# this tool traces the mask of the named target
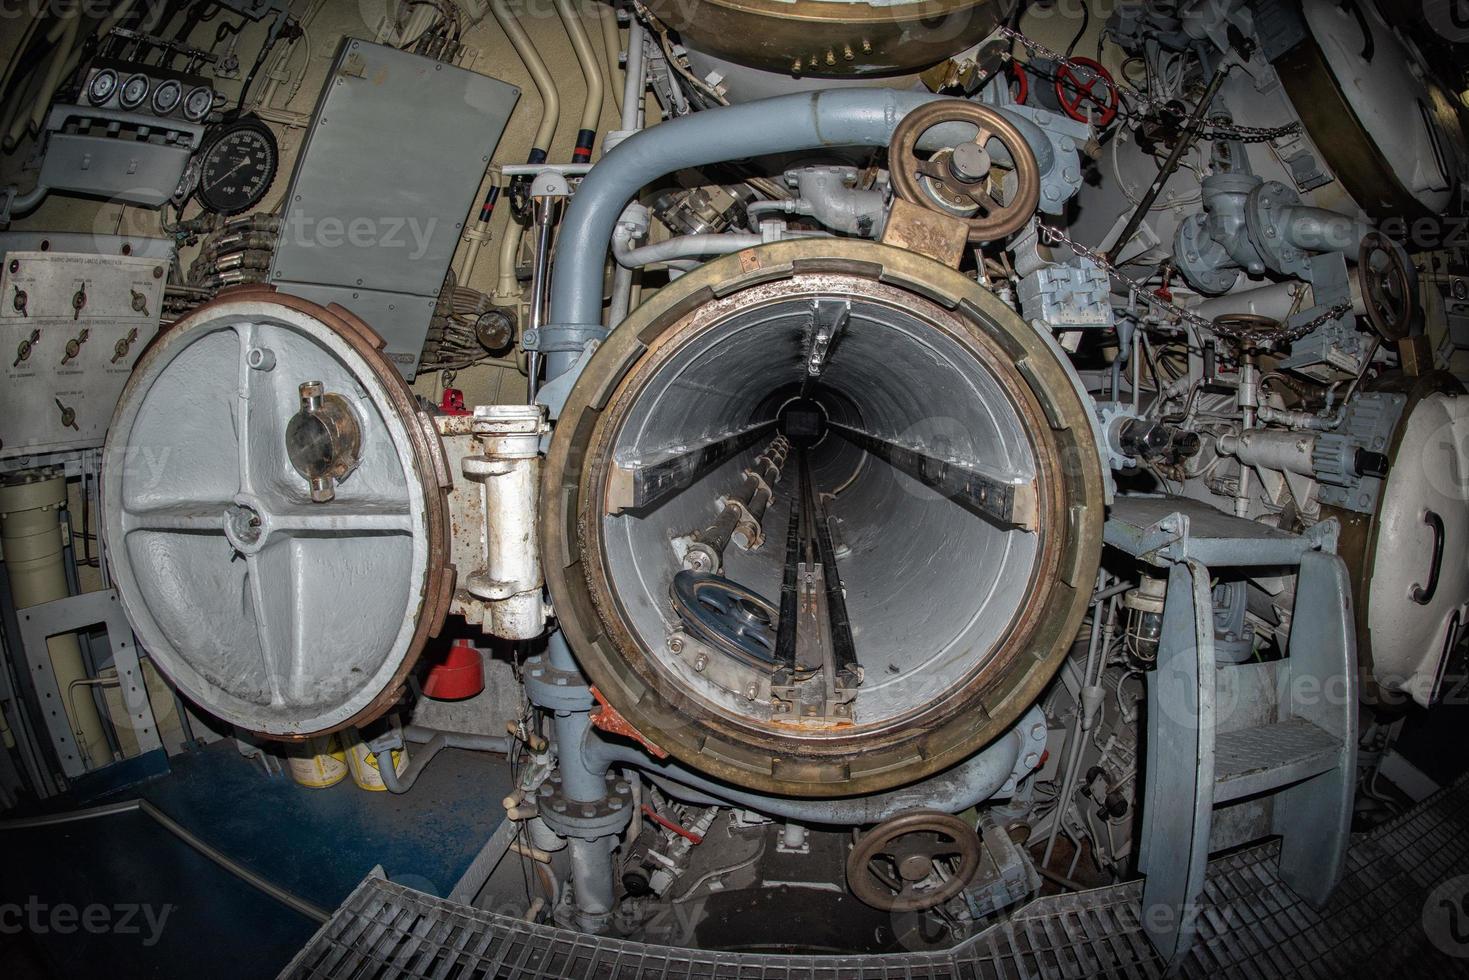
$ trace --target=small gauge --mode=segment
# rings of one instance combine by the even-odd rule
[[[146,101],[151,84],[149,78],[142,74],[132,74],[121,86],[119,97],[119,104],[125,109],[130,111],[138,108]]]
[[[214,99],[214,92],[207,86],[199,86],[192,89],[188,94],[184,102],[183,113],[184,117],[190,121],[198,123],[203,122],[212,110]]]
[[[163,116],[169,115],[179,106],[183,96],[181,84],[177,80],[169,79],[160,83],[154,91],[151,103],[154,113]]]
[[[114,96],[117,90],[119,80],[116,71],[110,68],[103,68],[93,75],[87,89],[87,96],[90,103],[94,106],[101,106]]]
[[[278,168],[279,150],[273,131],[258,118],[246,117],[220,127],[202,151],[197,194],[200,204],[209,211],[222,215],[233,215],[257,206],[271,186]]]

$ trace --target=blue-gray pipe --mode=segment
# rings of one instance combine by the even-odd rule
[[[564,217],[560,231],[547,327],[542,330],[542,349],[547,351],[547,379],[563,374],[576,360],[583,337],[603,334],[601,315],[605,264],[612,234],[624,206],[645,186],[675,171],[752,157],[827,147],[886,146],[896,125],[911,110],[942,97],[928,93],[882,89],[836,89],[783,96],[697,112],[637,133],[606,154],[583,179]],[[1043,174],[1049,169],[1042,155],[1055,165],[1049,142],[1037,125],[1015,115],[1007,115],[1037,154]],[[919,146],[929,149],[973,138],[974,126],[957,122],[932,128]]]
[[[395,795],[408,792],[434,757],[447,747],[500,754],[509,754],[514,741],[508,736],[497,736],[434,730],[410,726],[402,732],[407,742],[421,743],[422,747],[413,751],[409,764],[399,776],[393,763],[391,750],[376,752],[379,771],[385,787]]]
[[[748,792],[710,779],[669,760],[656,761],[634,746],[609,743],[593,734],[584,745],[583,756],[592,769],[604,769],[614,764],[630,766],[642,771],[669,794],[695,804],[734,806],[805,824],[855,826],[871,825],[912,809],[936,809],[952,813],[962,812],[995,796],[1015,770],[1029,726],[1044,720],[1026,715],[1019,725],[970,759],[923,781],[875,795],[829,799],[801,799]]]

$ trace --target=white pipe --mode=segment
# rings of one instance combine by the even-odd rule
[[[541,120],[534,138],[532,150],[548,151],[560,118],[560,96],[555,82],[538,51],[505,0],[491,0],[490,9],[529,73],[542,101]],[[494,298],[504,304],[518,303],[521,293],[515,270],[523,228],[508,214],[499,254],[498,276]]]
[[[595,137],[598,128],[604,100],[604,86],[603,77],[583,21],[578,16],[570,0],[555,0],[555,5],[570,38],[586,84],[586,99],[581,118],[578,137],[579,142],[588,131]]]
[[[548,150],[559,120],[560,98],[555,82],[538,51],[504,0],[491,0],[491,11],[531,76],[542,102],[542,117],[534,141],[534,148]]]
[[[624,92],[619,77],[619,63],[622,47],[615,3],[609,2],[597,6],[597,16],[600,27],[607,73],[606,81],[617,109],[622,112]]]
[[[626,70],[624,78],[624,90],[621,105],[621,128],[626,131],[643,129],[644,121],[643,116],[646,82],[645,34],[640,22],[633,19],[629,27]]]

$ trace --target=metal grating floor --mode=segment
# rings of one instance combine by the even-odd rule
[[[288,978],[434,978],[438,980],[642,980],[973,980],[1007,978],[1162,977],[1165,971],[1139,930],[1140,884],[1134,883],[1036,899],[1002,922],[946,952],[866,957],[753,955],[678,949],[590,936],[526,922],[438,899],[381,878],[368,877],[281,974]],[[1426,901],[1441,881],[1469,873],[1469,776],[1404,816],[1354,840],[1344,880],[1326,909],[1316,910],[1295,896],[1274,874],[1277,845],[1260,845],[1212,861],[1202,907],[1200,938],[1180,969],[1188,977],[1469,977],[1469,940],[1451,957],[1430,943],[1423,926]],[[1468,878],[1457,898],[1469,912]]]

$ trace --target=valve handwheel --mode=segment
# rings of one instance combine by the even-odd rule
[[[1409,336],[1416,315],[1418,286],[1416,270],[1403,248],[1380,232],[1375,231],[1363,236],[1358,257],[1358,273],[1367,317],[1376,331],[1388,342],[1396,342]]]
[[[869,906],[883,911],[910,912],[934,908],[954,898],[970,883],[978,869],[984,848],[976,831],[957,816],[934,810],[916,810],[896,816],[878,825],[855,844],[848,857],[846,872],[848,885],[854,895]]]
[[[1029,93],[1029,76],[1024,64],[1011,59],[1006,66],[1007,76],[1011,84],[1011,91],[1013,102],[1018,105],[1026,104]]]
[[[1072,119],[1093,124],[1100,127],[1110,124],[1117,115],[1119,102],[1119,91],[1111,74],[1099,61],[1085,57],[1073,57],[1066,63],[1057,64],[1055,90],[1062,109]],[[1088,102],[1101,109],[1094,119],[1088,108]],[[1104,98],[1095,91],[1099,84],[1105,85],[1106,91]],[[1089,77],[1076,71],[1073,66],[1082,68],[1091,73]]]
[[[928,103],[908,113],[895,129],[889,148],[889,167],[896,196],[929,209],[963,218],[969,225],[968,239],[972,244],[1002,239],[1023,227],[1039,207],[1040,171],[1034,154],[1017,127],[995,109],[958,99],[945,99]],[[977,127],[974,139],[924,156],[916,148],[923,135],[938,124],[965,122]],[[990,151],[993,140],[1003,147],[1004,155],[997,157]]]

